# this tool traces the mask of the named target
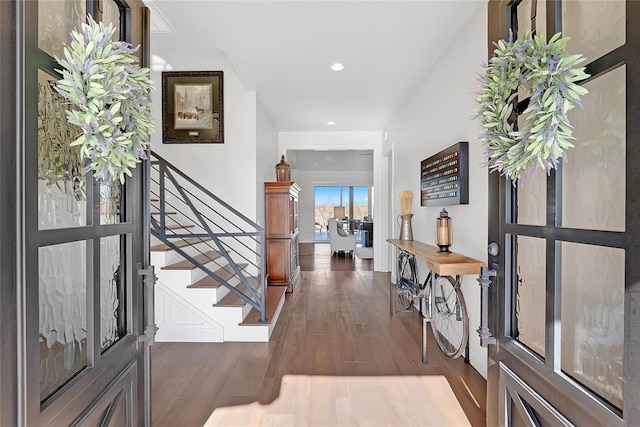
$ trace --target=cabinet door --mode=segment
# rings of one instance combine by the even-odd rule
[[[291,229],[291,224],[289,198],[288,194],[279,194],[275,195],[268,195],[265,202],[266,214],[266,238],[290,238],[292,232]]]
[[[290,280],[291,264],[291,239],[269,239],[267,242],[268,264],[269,280],[268,279],[269,284],[279,285],[288,284]]]
[[[297,271],[299,266],[298,246],[298,236],[296,235],[294,239],[291,240],[291,250],[290,254],[291,258],[290,267],[290,278],[292,281]]]

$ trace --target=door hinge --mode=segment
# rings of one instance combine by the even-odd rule
[[[155,323],[155,312],[154,308],[155,302],[155,284],[158,279],[155,273],[155,269],[153,265],[151,265],[146,268],[140,268],[142,264],[139,264],[138,275],[144,277],[142,281],[144,286],[143,290],[144,316],[145,328],[143,333],[138,337],[138,341],[142,343],[146,343],[150,346],[155,343],[155,336],[158,329]]]
[[[477,331],[480,338],[480,343],[482,347],[486,347],[491,344],[496,344],[496,339],[492,334],[489,328],[489,309],[488,305],[489,297],[489,288],[492,282],[491,277],[497,277],[497,271],[486,267],[482,267],[480,276],[477,280],[481,289],[481,324]]]

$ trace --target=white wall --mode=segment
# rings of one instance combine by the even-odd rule
[[[315,209],[314,186],[319,185],[371,186],[373,183],[373,171],[315,171],[295,170],[293,174],[294,179],[299,186],[304,190],[300,192],[299,205],[299,233],[300,242],[305,243],[310,243],[314,242],[315,236]]]
[[[256,144],[256,192],[257,196],[256,213],[257,223],[264,226],[265,211],[264,208],[264,181],[276,181],[275,170],[275,165],[279,162],[280,156],[278,152],[278,134],[276,129],[260,100],[258,98],[257,107]]]
[[[151,78],[155,83],[152,108],[155,121],[155,132],[152,138],[152,149],[249,218],[256,219],[256,182],[257,178],[256,155],[256,93],[246,89],[222,51],[216,50],[199,51],[187,49],[163,49],[162,43],[155,43],[152,36],[153,53]],[[162,91],[162,82],[161,71],[163,67],[168,70],[177,71],[224,71],[224,116],[225,138],[224,144],[162,144],[162,119],[161,115]]]
[[[367,149],[373,151],[373,182],[374,192],[373,196],[374,204],[372,213],[374,220],[374,271],[389,271],[387,259],[389,248],[385,240],[388,236],[387,227],[382,226],[384,220],[386,225],[386,218],[383,220],[382,206],[386,202],[386,195],[381,192],[382,186],[382,131],[365,131],[361,132],[279,132],[279,152],[284,153],[288,150],[359,150]],[[302,188],[301,193],[306,190]]]
[[[440,207],[420,207],[419,202],[420,161],[459,141],[469,141],[469,205],[446,206],[452,220],[453,228],[453,251],[478,259],[486,261],[488,190],[487,178],[488,170],[484,167],[483,148],[474,138],[480,133],[479,121],[472,120],[476,106],[474,94],[477,90],[477,75],[481,70],[480,64],[487,58],[487,19],[486,4],[482,4],[449,47],[443,56],[438,59],[423,81],[387,126],[389,144],[393,143],[394,195],[403,190],[412,190],[414,194],[414,216],[412,225],[415,240],[435,244],[435,226]],[[475,329],[480,325],[480,289],[476,281],[477,277],[466,276],[462,284],[470,319],[470,355],[473,366],[486,377],[486,349],[481,348]],[[396,202],[394,216],[399,214]],[[425,277],[424,268],[421,272],[421,279]],[[396,233],[400,232],[396,225]]]

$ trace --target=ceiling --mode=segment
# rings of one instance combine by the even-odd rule
[[[443,53],[458,32],[484,0],[368,1],[311,1],[301,0],[277,1],[145,0],[152,12],[152,47],[193,50],[196,55],[215,48],[223,51],[248,90],[255,91],[278,131],[381,131],[433,65]],[[339,72],[332,71],[329,66],[336,62],[344,63],[345,69]],[[335,125],[328,126],[327,121],[335,121]]]

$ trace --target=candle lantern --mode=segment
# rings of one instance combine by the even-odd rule
[[[279,163],[275,166],[276,172],[276,177],[277,181],[281,182],[282,181],[286,182],[291,181],[291,169],[289,164],[285,161],[285,157],[283,154]]]
[[[437,234],[436,243],[439,248],[439,252],[450,252],[449,248],[452,244],[452,234],[451,219],[448,215],[448,212],[443,208],[439,216],[436,220],[437,228]]]

